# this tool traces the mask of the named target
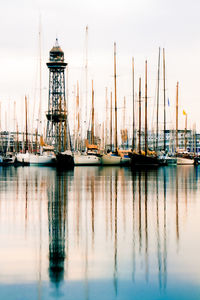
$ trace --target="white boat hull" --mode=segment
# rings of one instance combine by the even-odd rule
[[[122,159],[121,157],[116,155],[117,156],[113,155],[103,155],[101,159],[102,166],[103,165],[121,165]]]
[[[23,163],[28,164],[29,164],[30,160],[29,153],[17,153],[16,158],[17,162],[22,163],[20,164],[25,164]]]
[[[100,165],[101,163],[101,158],[99,156],[91,155],[86,155],[74,154],[74,164],[75,166],[82,165]]]
[[[31,166],[32,165],[53,165],[55,162],[55,156],[49,155],[38,155],[30,154],[29,161]]]
[[[166,160],[166,164],[169,165],[177,165],[177,158],[173,157],[166,157],[165,160]]]
[[[177,157],[177,165],[194,165],[194,159],[185,158],[179,157]]]

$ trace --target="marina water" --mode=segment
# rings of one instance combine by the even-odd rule
[[[15,300],[21,299],[25,300],[70,299],[82,300],[119,299],[123,300],[184,299],[192,300],[200,299],[200,242],[199,238],[200,218],[200,168],[192,166],[179,166],[175,167],[162,167],[157,169],[132,171],[128,168],[108,167],[76,167],[70,171],[58,171],[54,168],[42,167],[15,167],[0,168],[0,238],[1,242],[0,269],[0,299]]]

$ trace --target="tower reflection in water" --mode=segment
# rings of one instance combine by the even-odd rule
[[[64,264],[66,255],[65,250],[65,246],[66,230],[68,230],[67,226],[66,221],[68,217],[68,193],[67,195],[68,183],[67,176],[62,174],[57,174],[57,176],[52,184],[48,190],[48,213],[49,235],[49,275],[50,281],[54,283],[58,286],[60,282],[64,280]]]

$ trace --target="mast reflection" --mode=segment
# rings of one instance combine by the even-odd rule
[[[179,189],[178,176],[178,169],[177,167],[176,174],[176,235],[177,245],[179,241],[179,204],[178,200],[179,194],[178,187]]]
[[[167,283],[167,228],[166,211],[166,168],[164,168],[163,171],[163,184],[164,202],[164,217],[163,240],[164,238],[163,245],[163,285],[164,289],[166,289]]]
[[[132,279],[134,282],[135,278],[136,261],[135,248],[135,242],[136,244],[135,237],[135,180],[136,182],[135,178],[135,174],[133,172],[132,174],[132,235],[133,235],[132,239],[133,247],[132,252],[133,262]]]
[[[117,189],[118,179],[117,172],[116,170],[115,177],[115,181],[114,198],[115,209],[114,212],[114,246],[114,272],[113,277],[114,275],[114,281],[115,293],[117,296],[118,292],[118,275],[117,256],[118,255],[117,248],[117,237],[118,229],[117,224],[118,226],[118,219],[117,221],[118,216],[117,211],[118,205],[117,207],[118,199]]]
[[[145,173],[145,264],[146,268],[145,272],[146,276],[146,281],[148,281],[149,272],[148,257],[148,174],[146,170]]]
[[[141,220],[141,171],[139,171],[138,187],[139,191],[139,253],[141,253],[142,247],[142,235]]]
[[[159,192],[158,194],[159,189],[158,174],[158,170],[156,170],[156,222],[157,240],[157,252],[158,270],[158,278],[160,291],[162,288],[162,264],[161,251],[161,247],[160,230],[160,220],[159,203]]]

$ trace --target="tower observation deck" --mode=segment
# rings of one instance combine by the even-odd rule
[[[65,69],[67,64],[64,60],[64,53],[60,47],[56,38],[56,43],[50,51],[49,56],[49,62],[47,62],[47,66],[49,70],[49,91],[48,106],[48,110],[46,114],[47,122],[47,126],[46,139],[48,144],[54,146],[57,151],[63,151],[67,149],[69,145],[69,129],[67,119],[67,114],[65,92]]]

